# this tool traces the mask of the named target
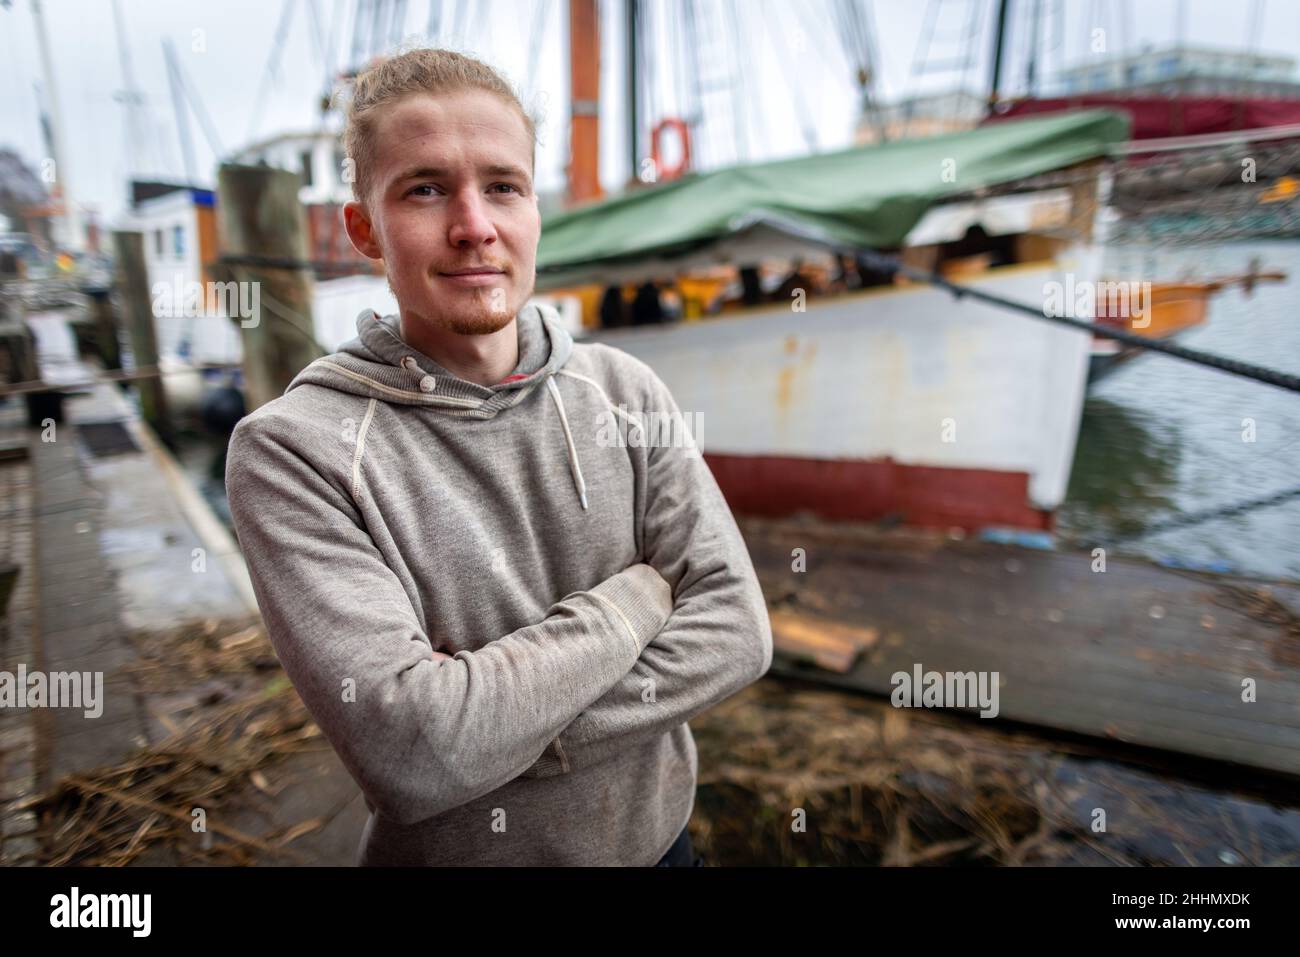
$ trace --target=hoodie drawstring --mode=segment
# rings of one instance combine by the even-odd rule
[[[571,470],[580,501],[583,509],[588,509],[588,503],[585,484],[560,392],[553,378],[548,376],[546,380],[546,384],[557,407],[566,441]]]

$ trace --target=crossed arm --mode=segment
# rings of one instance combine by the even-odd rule
[[[534,763],[550,741],[580,713],[623,677],[671,614],[671,589],[654,568],[636,563],[587,591],[571,593],[551,606],[543,620],[496,639],[476,651],[436,659],[406,591],[373,542],[347,493],[318,471],[295,448],[292,428],[270,428],[264,416],[242,421],[232,437],[227,463],[227,486],[232,516],[270,639],[287,674],[313,718],[373,807],[398,823],[411,824],[469,802],[513,780]]]
[[[628,672],[570,723],[524,776],[543,777],[584,768],[665,733],[739,690],[766,672],[772,660],[772,640],[765,602],[743,539],[710,470],[696,448],[668,444],[643,450],[647,457],[644,507],[644,559],[673,586],[674,606],[669,619]],[[648,411],[667,412],[680,424],[680,411],[666,386],[651,374]]]

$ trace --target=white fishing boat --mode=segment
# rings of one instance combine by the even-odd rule
[[[888,283],[836,296],[799,298],[682,322],[587,331],[589,336],[645,360],[669,386],[681,410],[702,424],[701,448],[731,506],[739,512],[772,515],[806,512],[831,519],[894,519],[919,525],[976,529],[994,525],[1049,531],[1070,475],[1088,374],[1091,336],[927,286]],[[938,269],[982,290],[1036,306],[1096,280],[1101,263],[1092,235],[1102,157],[1109,143],[1124,138],[1125,122],[1114,114],[1087,113],[1044,120],[1019,121],[946,136],[702,174],[572,211],[544,224],[538,287],[590,292],[590,286],[668,280],[703,268],[803,258],[826,250],[894,249],[906,263]],[[956,168],[956,181],[943,182],[942,171]]]

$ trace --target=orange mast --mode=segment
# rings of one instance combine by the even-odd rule
[[[569,0],[570,91],[571,107],[570,138],[570,160],[568,168],[568,199],[571,204],[600,198],[603,194],[599,178],[599,124],[600,50],[597,0]]]

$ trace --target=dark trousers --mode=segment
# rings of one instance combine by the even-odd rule
[[[664,856],[655,866],[657,867],[688,866],[699,867],[704,866],[703,858],[695,854],[690,839],[688,828],[684,827]]]

